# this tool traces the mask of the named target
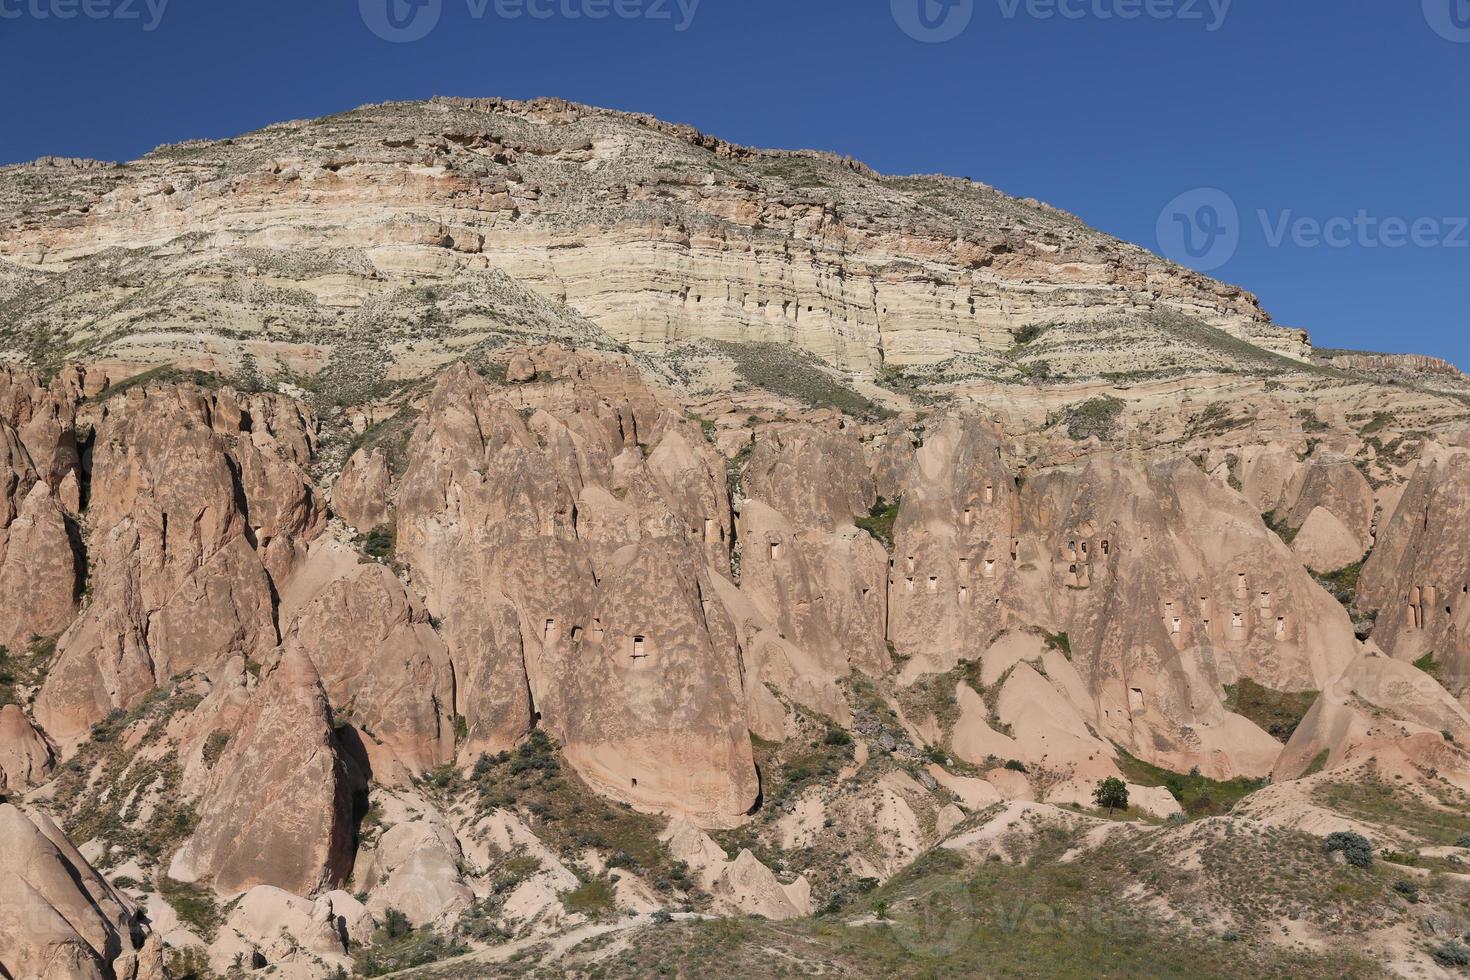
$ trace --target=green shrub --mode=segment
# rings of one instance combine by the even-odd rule
[[[1314,574],[1314,578],[1345,607],[1351,608],[1354,603],[1364,563],[1360,561],[1337,571],[1325,574]]]
[[[1446,967],[1461,967],[1470,966],[1470,948],[1460,941],[1452,939],[1441,942],[1430,949],[1430,956],[1440,965]]]
[[[562,896],[563,905],[570,911],[591,915],[596,915],[613,911],[615,907],[615,896],[611,885],[605,878],[597,878]]]
[[[1067,660],[1072,660],[1072,651],[1069,634],[1065,631],[1054,634],[1044,632],[1044,638],[1048,647],[1062,653]]]
[[[1335,832],[1324,839],[1324,853],[1330,854],[1340,850],[1349,864],[1361,868],[1371,867],[1373,860],[1373,849],[1371,844],[1364,836],[1351,832]]]
[[[1293,693],[1276,691],[1265,687],[1246,677],[1241,677],[1237,683],[1225,687],[1227,694],[1226,709],[1249,719],[1282,743],[1288,742],[1306,714],[1318,698],[1318,692],[1310,691]]]
[[[230,734],[222,730],[216,730],[210,734],[206,740],[203,750],[203,759],[207,767],[212,769],[222,756],[231,738]]]
[[[1266,784],[1265,780],[1239,777],[1223,782],[1206,778],[1195,766],[1187,775],[1164,769],[1138,759],[1121,747],[1116,747],[1118,765],[1128,783],[1149,787],[1164,786],[1190,818],[1201,818],[1229,813],[1239,800],[1259,790]]]
[[[208,954],[203,948],[195,946],[180,948],[169,948],[166,966],[167,976],[176,980],[206,980],[215,977],[208,965]]]
[[[755,343],[710,342],[713,347],[733,361],[736,373],[747,383],[813,407],[831,407],[845,414],[868,418],[888,418],[893,414],[837,380],[816,357],[785,344],[759,342]]]
[[[389,907],[385,912],[381,928],[384,935],[389,941],[395,941],[404,938],[413,932],[412,924],[401,910]]]
[[[1191,419],[1186,428],[1185,435],[1186,439],[1224,434],[1243,421],[1233,417],[1229,404],[1217,402],[1208,406],[1200,413]]]
[[[1430,651],[1414,662],[1413,666],[1439,681],[1441,675],[1440,666],[1435,657],[1434,652]]]
[[[0,646],[0,705],[11,704],[22,705],[23,690],[38,688],[45,678],[47,668],[55,652],[56,639],[33,637],[27,654],[13,654],[5,646]]]
[[[1300,529],[1291,527],[1287,524],[1285,515],[1279,515],[1275,510],[1262,515],[1263,521],[1269,530],[1273,531],[1286,545],[1292,545]]]
[[[687,876],[659,839],[664,824],[659,819],[605,799],[590,789],[575,772],[561,763],[557,744],[538,728],[516,750],[481,757],[463,788],[477,796],[477,811],[483,815],[498,809],[516,811],[535,816],[538,836],[551,847],[564,852],[582,852],[591,847],[605,854],[625,854],[660,891]],[[534,874],[539,865],[532,862],[521,868],[510,861],[496,869],[496,882]]]
[[[1328,761],[1330,757],[1330,749],[1323,749],[1314,757],[1302,774],[1302,778],[1320,773],[1325,770]]]
[[[1040,338],[1047,330],[1047,326],[1034,324],[1027,324],[1018,329],[1013,336],[1016,346],[1026,346]]]
[[[200,886],[177,881],[164,875],[157,879],[158,891],[183,924],[206,942],[213,942],[224,919],[212,892]]]
[[[394,530],[386,525],[381,525],[364,534],[359,535],[355,542],[364,555],[375,560],[391,560],[395,552],[395,537]]]
[[[357,975],[368,977],[380,976],[424,966],[437,961],[469,952],[469,947],[462,942],[437,935],[427,928],[415,930],[401,911],[388,909],[383,924],[374,934],[371,946],[354,947],[353,954]]]

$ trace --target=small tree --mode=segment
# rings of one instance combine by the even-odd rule
[[[412,924],[405,914],[398,909],[389,907],[386,911],[383,922],[382,931],[388,940],[395,941],[408,936],[413,930]]]
[[[1116,777],[1109,777],[1098,782],[1093,795],[1095,803],[1098,807],[1107,809],[1109,816],[1113,814],[1115,810],[1126,810],[1129,805],[1129,795],[1127,785],[1120,779]]]

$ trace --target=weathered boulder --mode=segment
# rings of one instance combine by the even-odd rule
[[[1372,543],[1371,529],[1377,505],[1372,488],[1362,473],[1349,459],[1336,455],[1319,453],[1298,470],[1286,492],[1289,507],[1282,516],[1287,527],[1301,529],[1314,512],[1321,509],[1331,514],[1357,539],[1364,554]]]
[[[1470,713],[1429,675],[1411,665],[1382,656],[1361,655],[1325,689],[1301,721],[1277,763],[1274,775],[1279,779],[1295,779],[1311,768],[1334,768],[1381,754],[1385,749],[1420,756],[1422,743],[1443,758],[1432,761],[1430,767],[1442,766],[1447,776],[1460,771],[1462,780],[1470,776],[1470,757],[1461,746],[1470,739]]]
[[[813,909],[809,884],[804,877],[788,885],[782,885],[771,871],[747,849],[723,869],[712,885],[711,891],[720,906],[730,912],[739,914],[756,915],[775,921],[799,918],[811,915]]]
[[[238,957],[247,966],[261,962],[276,975],[305,980],[352,968],[352,960],[347,954],[347,943],[332,896],[324,895],[312,901],[268,885],[261,885],[247,891],[223,925],[219,939],[211,946],[211,963],[218,974],[228,973]]]
[[[45,387],[35,375],[8,367],[0,370],[0,431],[9,430],[24,453],[27,465],[35,477],[57,493],[68,513],[75,514],[80,506],[80,485],[78,477],[80,458],[76,430],[76,406],[81,397],[80,385],[84,370],[71,365]],[[0,473],[14,461],[13,448],[4,444],[9,440],[0,437]]]
[[[464,852],[458,839],[446,821],[435,812],[422,819],[396,824],[386,832],[371,851],[364,852],[354,877],[369,894],[368,909],[380,915],[393,908],[401,911],[415,926],[451,924],[476,896],[463,877]]]
[[[562,675],[566,755],[580,773],[605,794],[639,805],[693,818],[707,825],[733,825],[755,804],[758,788],[743,699],[740,661],[733,625],[715,596],[697,551],[686,542],[664,539],[630,547],[620,554],[619,567],[600,585],[584,632],[552,639],[567,645],[577,668]]]
[[[479,752],[504,750],[531,729],[532,711],[523,640],[535,642],[529,623],[568,620],[566,605],[592,586],[590,573],[574,567],[561,540],[573,507],[549,478],[534,439],[511,407],[495,401],[484,382],[465,368],[448,371],[438,384],[408,449],[409,462],[398,491],[398,555],[413,567],[428,610],[441,624],[441,633],[459,670],[485,681],[459,711],[467,720],[473,745]],[[505,566],[514,547],[516,563],[529,562],[526,575],[546,575],[530,595],[510,597]],[[545,589],[549,580],[559,580],[566,588]]]
[[[803,530],[831,532],[868,512],[875,500],[874,484],[855,425],[838,416],[828,419],[770,425],[760,429],[741,480],[744,497],[758,500],[782,514],[793,527]]]
[[[1004,463],[1000,432],[976,416],[949,416],[923,440],[901,490],[902,505],[894,527],[895,547],[888,588],[888,635],[899,653],[914,659],[913,672],[945,672],[962,659],[977,659],[988,637],[1008,624],[1021,560],[1014,545],[1018,508],[1016,481]]]
[[[804,534],[762,502],[748,499],[742,506],[739,524],[743,546],[740,589],[760,618],[741,623],[754,670],[791,697],[839,720],[845,720],[846,708],[835,691],[836,682],[856,669],[879,675],[890,661],[883,638],[883,595],[888,554],[878,542],[849,524],[834,532],[811,531]],[[753,636],[756,627],[765,630],[765,636]]]
[[[1057,596],[1041,609],[1065,630],[1071,663],[1088,698],[1080,713],[1104,741],[1117,742],[1148,761],[1182,771],[1195,766],[1217,778],[1265,775],[1278,748],[1266,733],[1224,709],[1224,686],[1243,676],[1280,691],[1319,691],[1338,676],[1356,654],[1353,626],[1341,606],[1318,585],[1249,504],[1184,460],[1142,468],[1098,455],[1080,471],[1048,473],[1027,484],[1027,533],[1045,542],[1041,558]]]
[[[410,443],[396,502],[399,557],[407,563],[446,644],[458,679],[456,710],[466,721],[461,761],[508,748],[529,731],[536,720],[565,744],[568,759],[582,776],[609,794],[638,805],[725,824],[738,819],[756,800],[737,636],[716,595],[710,566],[728,567],[729,512],[722,466],[695,426],[677,413],[662,411],[626,368],[549,349],[535,354],[537,373],[556,380],[512,391],[493,387],[463,366],[446,372],[429,398]],[[512,398],[531,399],[540,407],[518,412]]]
[[[368,447],[359,450],[350,457],[332,488],[331,500],[332,510],[351,525],[364,532],[390,523],[391,511],[392,475],[385,455],[378,447]]]
[[[1318,507],[1312,510],[1300,527],[1291,544],[1292,550],[1309,569],[1324,574],[1347,568],[1362,560],[1367,551],[1362,539],[1326,507]]]

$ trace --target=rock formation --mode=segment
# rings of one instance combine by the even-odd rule
[[[315,668],[303,653],[289,647],[262,683],[238,730],[233,734],[202,797],[198,827],[174,859],[168,873],[185,883],[207,879],[222,893],[235,894],[260,885],[272,885],[298,895],[312,896],[343,884],[352,866],[352,782],[336,743],[328,702]]]
[[[1470,500],[1467,496],[1470,468],[1470,454],[1464,447],[1428,445],[1381,535],[1379,543],[1363,569],[1358,598],[1360,608],[1377,613],[1372,639],[1398,659],[1412,662],[1426,656],[1442,665],[1444,681],[1451,691],[1461,695],[1470,683],[1470,558]]]
[[[358,563],[350,551],[339,576],[328,582],[313,582],[318,591],[304,602],[299,594],[282,643],[287,650],[299,651],[318,671],[338,721],[348,722],[361,731],[367,744],[384,746],[407,771],[416,774],[453,760],[455,739],[453,709],[455,698],[454,674],[443,643],[434,631],[425,612],[386,566]],[[316,569],[308,567],[299,578],[312,580]],[[323,555],[317,564],[330,565],[334,558]],[[346,551],[325,544],[321,550]]]
[[[1463,377],[1434,361],[1313,351],[1304,332],[1274,327],[1249,294],[1169,265],[1046,206],[949,178],[891,178],[831,155],[750,150],[651,119],[550,101],[438,100],[380,107],[162,151],[123,168],[63,161],[0,170],[0,352],[19,364],[0,368],[0,795],[0,950],[0,974],[138,980],[162,975],[165,960],[302,977],[398,969],[414,956],[539,957],[551,973],[594,936],[600,970],[673,915],[833,916],[866,928],[881,884],[910,907],[909,883],[951,874],[980,889],[972,863],[1101,862],[1145,917],[1206,945],[1202,919],[1251,936],[1238,950],[1339,949],[1348,922],[1405,975],[1429,975],[1431,957],[1385,874],[1336,880],[1308,907],[1266,914],[1265,866],[1349,874],[1304,833],[1361,832],[1375,850],[1452,871],[1470,787],[1469,441]],[[1463,911],[1436,885],[1414,919],[1437,930]],[[1129,793],[1121,813],[1097,802],[1099,784],[1118,779]],[[1171,893],[1241,866],[1255,879]],[[54,326],[73,363],[41,343]]]
[[[654,120],[557,101],[448,100],[367,107],[322,124],[275,127],[224,142],[190,144],[186,163],[163,151],[123,169],[45,169],[0,185],[0,255],[39,287],[67,270],[81,285],[20,319],[94,312],[98,361],[133,363],[189,341],[191,366],[261,364],[310,374],[353,349],[344,373],[425,372],[450,359],[442,349],[414,350],[416,277],[450,278],[457,296],[440,311],[458,347],[486,338],[561,338],[581,344],[600,333],[647,348],[686,338],[793,342],[841,368],[874,371],[883,365],[931,365],[957,356],[992,365],[1027,324],[1050,323],[1094,339],[1109,318],[1148,309],[1193,314],[1252,343],[1302,359],[1309,350],[1301,332],[1273,328],[1251,295],[1177,268],[1040,203],[1014,200],[983,184],[937,177],[896,179],[827,154],[754,151]],[[166,262],[168,288],[128,302],[104,296],[140,262]],[[75,208],[75,221],[51,222],[30,203],[37,181]],[[208,247],[179,258],[160,246],[184,229],[205,237]],[[291,221],[290,243],[274,232],[283,209],[311,208],[312,221]],[[108,249],[142,240],[150,251],[112,265]],[[206,330],[180,324],[183,303],[208,311]],[[1177,358],[1179,345],[1149,336],[1156,359]]]
[[[0,970],[10,977],[75,978],[79,980],[103,980],[116,976],[137,976],[137,950],[142,947],[145,929],[135,906],[116,892],[86,861],[46,816],[29,814],[10,804],[0,804],[0,837],[6,844],[0,851]],[[132,973],[120,969],[126,961],[132,965]]]
[[[17,705],[9,704],[0,707],[0,793],[21,791],[42,784],[54,768],[54,756],[51,748]]]
[[[60,640],[58,659],[37,702],[37,719],[60,741],[74,740],[111,710],[132,708],[161,680],[192,670],[208,670],[238,654],[259,662],[278,641],[272,606],[272,576],[283,577],[322,522],[322,511],[300,467],[308,450],[301,413],[282,400],[263,397],[246,401],[189,387],[134,388],[102,405],[92,456],[89,552],[93,557],[93,601]]]

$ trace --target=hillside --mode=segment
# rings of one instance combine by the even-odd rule
[[[548,101],[439,100],[378,106],[220,141],[166,147],[127,165],[46,159],[0,176],[0,691],[0,975],[112,980],[260,976],[1041,976],[1457,977],[1470,958],[1470,382],[1434,358],[1314,349],[1304,331],[1276,328],[1252,297],[1095,232],[1053,208],[950,177],[889,177],[827,154],[750,150],[649,118]]]

